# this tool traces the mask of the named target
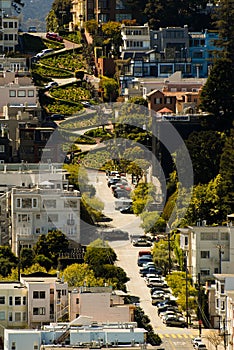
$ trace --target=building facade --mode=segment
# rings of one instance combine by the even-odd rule
[[[228,226],[206,226],[204,220],[203,223],[198,223],[198,226],[189,227],[184,229],[180,229],[181,247],[187,257],[187,264],[189,272],[191,275],[194,282],[196,283],[198,279],[198,275],[200,272],[201,282],[210,281],[214,280],[214,274],[222,273],[229,274],[234,273],[234,253],[233,249],[234,245],[234,228],[229,221]]]
[[[29,188],[12,188],[11,193],[11,241],[12,251],[18,256],[18,252],[19,246],[31,247],[37,242],[38,238],[41,234],[47,234],[49,231],[58,230],[62,231],[67,237],[80,244],[80,193],[74,190],[64,189],[60,184],[56,184],[46,181],[34,186],[29,186]]]
[[[0,53],[11,52],[15,52],[16,48],[18,44],[18,38],[19,20],[20,6],[13,1],[9,0],[1,0],[0,3],[0,26],[2,29],[0,32]]]
[[[73,290],[69,295],[69,313],[71,322],[80,315],[84,315],[91,318],[93,322],[106,322],[107,320],[110,322],[134,322],[134,306],[129,304],[124,304],[124,296],[117,291],[113,291],[111,287],[85,287],[85,286]]]

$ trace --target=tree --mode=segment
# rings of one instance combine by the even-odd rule
[[[122,290],[126,292],[126,288],[125,284],[129,281],[129,279],[126,274],[124,270],[120,267],[111,264],[107,264],[102,266],[101,276],[100,277],[104,279],[107,284],[112,286],[114,288],[112,289],[117,289]]]
[[[217,53],[225,58],[227,58],[233,66],[234,64],[234,26],[233,22],[234,14],[234,8],[232,0],[220,0],[212,18],[215,20],[215,26],[219,33],[219,39],[216,43],[222,50]]]
[[[29,267],[33,265],[35,256],[35,253],[33,249],[29,248],[22,248],[20,252],[20,262],[21,268],[22,270]]]
[[[108,44],[109,42],[109,51],[112,50],[112,54],[117,55],[118,55],[119,51],[119,48],[122,44],[121,25],[119,22],[109,21],[110,22],[103,23],[102,26],[102,32],[105,38],[105,42]],[[111,48],[113,45],[113,49]],[[113,51],[114,49],[114,53]]]
[[[214,331],[210,331],[206,336],[206,337],[211,344],[214,345],[216,350],[218,349],[218,345],[221,344],[222,340],[222,338],[219,333]]]
[[[160,27],[167,27],[172,25],[182,27],[185,25],[189,26],[190,30],[200,30],[203,24],[208,28],[209,26],[210,18],[209,14],[206,14],[200,10],[205,9],[207,1],[205,0],[176,0],[178,1],[170,0],[148,0],[144,12],[146,14],[150,27],[154,29],[158,29]]]
[[[97,33],[98,29],[98,24],[96,20],[95,19],[91,19],[91,20],[85,22],[85,27],[88,32],[93,35]]]
[[[202,183],[207,183],[218,175],[219,171],[220,159],[222,152],[223,144],[224,146],[225,135],[219,132],[209,131],[202,131],[198,132],[193,132],[189,137],[186,143],[191,159],[193,167],[195,184]]]
[[[59,253],[66,252],[68,248],[69,244],[69,242],[65,235],[60,231],[52,231],[45,235],[40,235],[38,240],[35,246],[34,245],[34,250],[36,255],[43,255],[53,261],[53,264],[56,268],[58,260],[59,254]]]
[[[119,90],[118,83],[112,78],[110,78],[102,76],[100,82],[100,86],[103,90],[103,95],[104,101],[111,102],[117,101],[116,100],[119,94]]]
[[[144,230],[145,233],[150,232],[154,234],[158,233],[159,232],[163,232],[165,229],[166,223],[165,225],[165,220],[159,217],[160,215],[160,213],[155,211],[149,212],[145,211],[140,216],[142,221],[141,226]]]
[[[59,24],[58,26],[58,20],[54,11],[55,10],[50,10],[50,11],[47,16],[46,19],[46,29],[49,33],[50,31],[53,32],[57,32]]]
[[[231,212],[233,212],[233,208],[231,208],[233,206],[234,200],[234,130],[233,128],[230,132],[230,136],[226,138],[226,140],[225,144],[223,148],[223,152],[221,156],[220,165],[221,183],[221,185],[223,192],[222,200],[230,206],[230,213]]]
[[[9,246],[0,246],[0,275],[4,277],[6,277],[11,273],[12,269],[16,268],[16,267],[18,263],[18,259],[12,252]]]
[[[62,272],[65,281],[68,283],[69,287],[80,287],[85,285],[88,286],[103,286],[104,282],[102,278],[96,278],[94,274],[94,271],[87,265],[89,264],[73,264],[69,266]]]
[[[155,186],[151,183],[139,183],[135,189],[132,194],[133,206],[133,210],[136,215],[138,215],[142,213],[145,208],[149,205],[154,202],[155,198],[156,190]]]
[[[233,124],[234,116],[233,98],[234,94],[234,67],[231,63],[229,59],[225,58],[216,60],[204,86],[203,86],[200,97],[201,100],[200,107],[203,111],[209,112],[211,115],[208,121],[209,127],[218,130],[229,130]]]
[[[95,273],[99,274],[100,268],[104,265],[108,264],[113,265],[117,258],[116,254],[112,248],[111,248],[107,242],[102,242],[101,238],[96,240],[88,245],[84,257],[84,262],[88,264],[95,272]]]
[[[72,7],[72,0],[54,0],[52,6],[52,10],[53,10],[58,21],[58,24],[60,28],[65,26],[69,24],[70,21],[71,23],[72,17],[71,11]]]

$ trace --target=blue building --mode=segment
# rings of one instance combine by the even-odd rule
[[[206,30],[203,32],[193,32],[189,33],[190,38],[189,43],[189,50],[188,54],[191,61],[191,77],[206,77],[209,75],[209,71],[214,59],[215,51],[221,50],[215,44],[218,38],[218,33],[213,31]]]

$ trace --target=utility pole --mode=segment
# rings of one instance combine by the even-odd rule
[[[185,296],[186,298],[186,325],[188,329],[188,317],[189,319],[188,310],[188,275],[187,260],[187,254],[185,251],[184,262],[185,273],[186,283],[186,292],[185,290],[186,294]]]
[[[224,253],[223,250],[224,246],[223,246],[220,244],[216,245],[217,249],[218,247],[219,255],[219,274],[223,273],[222,272],[222,254]]]
[[[201,311],[202,304],[201,301],[201,288],[200,277],[200,273],[198,273],[198,314],[199,330],[199,337],[201,337],[202,332],[202,328]]]

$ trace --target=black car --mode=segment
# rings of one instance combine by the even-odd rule
[[[132,206],[127,206],[129,207],[123,208],[120,209],[120,213],[125,214],[133,214],[133,210]]]
[[[152,256],[148,256],[146,257],[142,257],[138,258],[137,265],[138,263],[138,266],[142,267],[143,265],[144,264],[148,262],[152,262]]]

